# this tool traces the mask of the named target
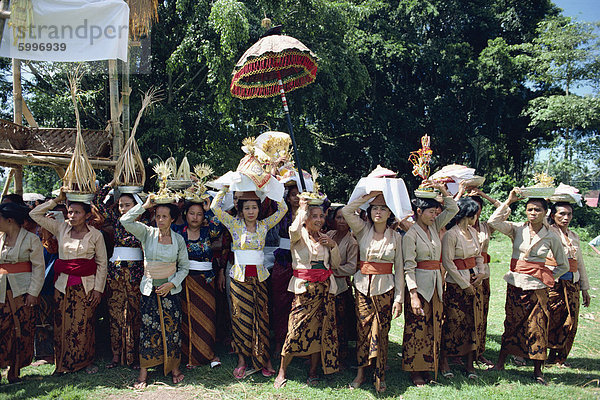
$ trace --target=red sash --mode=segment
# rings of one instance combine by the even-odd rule
[[[489,264],[491,262],[491,258],[489,254],[486,252],[482,252],[481,254],[484,260],[484,263]]]
[[[578,271],[578,264],[576,259],[570,258],[568,259],[569,265],[569,272],[573,273]],[[545,265],[554,267],[558,265],[555,259],[551,257],[547,257],[546,260]]]
[[[552,272],[549,268],[546,267],[544,262],[535,262],[516,259],[512,257],[510,266],[510,270],[514,272],[525,274],[532,276],[540,280],[549,287],[554,287],[554,280]]]
[[[470,258],[462,259],[454,259],[453,261],[456,266],[458,270],[467,270],[476,267],[476,261],[475,257],[468,257]]]
[[[24,262],[10,263],[4,264],[0,264],[0,275],[17,273],[32,272],[32,265],[30,261]]]
[[[257,272],[257,268],[256,265],[245,265],[245,277],[256,277],[258,276]]]
[[[362,274],[369,275],[373,275],[392,274],[393,263],[389,262],[376,262],[360,261],[360,270]]]
[[[441,262],[436,260],[427,260],[425,261],[418,261],[417,263],[417,267],[418,269],[429,270],[441,270]]]
[[[83,277],[88,276],[95,275],[97,269],[97,265],[94,258],[88,259],[81,258],[77,259],[67,260],[57,259],[54,264],[54,281],[56,281],[61,272],[70,275],[78,277]]]
[[[328,279],[332,274],[332,270],[316,269],[298,269],[293,271],[293,275],[298,278],[311,282],[322,282]]]

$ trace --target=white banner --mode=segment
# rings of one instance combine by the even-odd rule
[[[40,61],[63,61],[72,62],[116,59],[127,60],[127,55],[129,28],[129,6],[122,0],[34,0],[33,5],[33,25],[28,29],[21,28],[14,31],[6,22],[0,46],[0,56],[4,57]]]

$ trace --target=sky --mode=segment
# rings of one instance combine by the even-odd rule
[[[600,0],[553,0],[556,5],[564,10],[563,14],[568,16],[575,17],[580,20],[590,22],[600,21]]]

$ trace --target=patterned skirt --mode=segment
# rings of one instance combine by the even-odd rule
[[[11,290],[7,290],[4,304],[0,302],[0,368],[4,368],[10,365],[11,371],[18,378],[20,369],[30,364],[33,358],[34,346],[34,308],[25,306],[25,294],[14,298]]]
[[[359,367],[365,367],[374,364],[375,386],[379,390],[381,382],[385,381],[385,368],[387,363],[388,349],[388,335],[391,325],[394,291],[393,289],[383,294],[372,296],[366,296],[357,290],[356,295],[357,337],[357,359]]]
[[[288,332],[282,348],[282,364],[285,368],[294,356],[308,356],[320,352],[323,371],[326,375],[339,371],[338,344],[338,339],[336,325],[335,296],[329,293],[330,282],[327,280],[323,282],[306,282],[306,293],[296,294],[292,303],[292,309],[289,317]]]
[[[175,369],[179,368],[181,357],[181,304],[179,294],[174,295],[168,294],[163,298],[154,292],[149,296],[142,295],[140,309],[141,313],[140,346],[140,366],[143,368],[148,368],[163,364],[164,375],[167,375]]]
[[[482,280],[481,289],[478,294],[480,301],[482,317],[479,325],[477,329],[478,334],[479,338],[479,343],[478,354],[481,355],[484,353],[486,344],[487,326],[487,320],[489,311],[490,293],[490,279],[488,278]]]
[[[95,354],[95,309],[89,305],[89,301],[82,284],[66,287],[65,294],[55,289],[55,312],[54,325],[55,359],[56,373],[73,372],[83,369],[93,362]]]
[[[507,289],[505,309],[506,314],[501,344],[502,348],[509,354],[533,360],[546,360],[547,356],[549,315],[548,314],[548,289],[524,290],[507,283]]]
[[[216,331],[215,323],[216,317],[215,282],[211,279],[207,279],[202,272],[193,272],[185,278],[182,296],[182,309],[183,313],[182,326],[182,353],[184,362],[190,365],[196,366],[208,363],[214,359],[215,355],[213,350],[215,345]]]
[[[548,303],[550,315],[548,338],[548,348],[556,350],[558,361],[565,361],[572,347],[577,332],[580,303],[580,286],[579,282],[574,283],[568,280],[559,279],[549,291],[549,299]]]
[[[288,326],[288,318],[291,310],[294,293],[288,291],[288,286],[293,273],[291,255],[291,251],[279,249],[275,252],[276,258],[271,275],[273,314],[272,328],[275,334],[275,339],[277,343],[283,343],[286,337]]]
[[[121,270],[119,275],[116,279],[109,276],[107,279],[107,298],[108,310],[110,317],[110,330],[111,348],[113,356],[118,356],[122,364],[127,365],[132,365],[139,362],[139,334],[141,321],[140,316],[140,303],[141,297],[140,288],[140,281],[132,282],[130,272],[123,264],[128,262],[121,261]],[[137,263],[137,261],[130,261],[130,263]]]
[[[481,326],[482,310],[480,303],[480,296],[473,296],[469,295],[457,284],[446,282],[446,289],[443,295],[443,309],[444,319],[442,331],[442,353],[447,356],[463,356],[479,349],[479,337],[477,333],[477,326]],[[476,293],[481,291],[481,286],[475,287]]]
[[[257,369],[266,368],[269,360],[269,326],[267,281],[259,282],[257,277],[245,277],[245,282],[241,282],[234,279],[231,280],[232,321],[233,351],[244,356],[251,358],[253,367]]]
[[[418,293],[425,316],[419,316],[413,313],[410,300],[410,295],[407,289],[405,293],[405,322],[403,338],[403,349],[402,368],[406,371],[434,371],[437,376],[440,354],[443,314],[443,305],[438,296],[436,288],[429,303]]]

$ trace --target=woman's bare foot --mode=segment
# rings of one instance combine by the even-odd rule
[[[134,389],[138,389],[139,390],[143,389],[147,387],[147,377],[148,373],[146,368],[140,368],[140,372],[135,384],[133,385]]]
[[[172,374],[172,380],[173,384],[177,384],[181,383],[184,379],[184,374],[178,369],[173,369]]]

